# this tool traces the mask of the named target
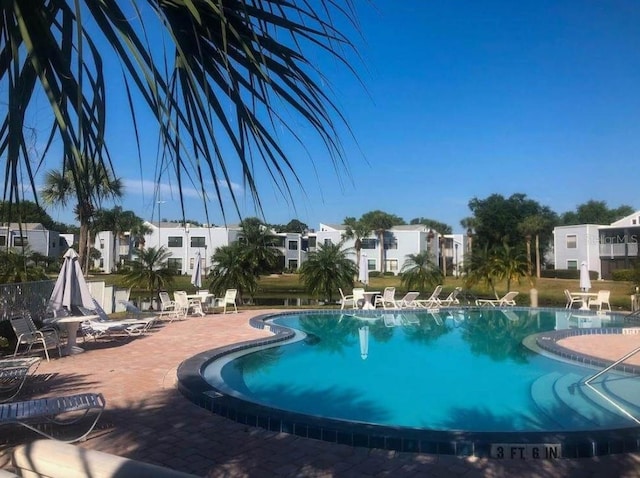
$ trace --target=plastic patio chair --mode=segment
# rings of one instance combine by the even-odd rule
[[[24,313],[10,318],[11,325],[17,337],[17,341],[13,356],[17,355],[18,350],[21,345],[28,345],[26,353],[28,353],[34,345],[42,345],[47,361],[50,361],[48,348],[57,348],[59,356],[61,356],[60,341],[59,335],[55,329],[51,327],[46,327],[38,329],[28,313]]]

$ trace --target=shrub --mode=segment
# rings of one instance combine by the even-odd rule
[[[579,279],[580,275],[580,270],[556,269],[550,270],[541,270],[541,277],[545,278],[568,279]],[[598,280],[598,275],[597,271],[589,271],[590,279],[593,280]]]
[[[383,273],[383,276],[392,276],[392,277],[396,275],[392,272],[387,271]]]
[[[378,271],[370,271],[369,273],[369,277],[373,278],[378,277],[380,277],[381,273]]]

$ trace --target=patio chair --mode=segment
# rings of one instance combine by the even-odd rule
[[[566,303],[565,307],[566,309],[570,309],[572,308],[574,304],[578,304],[582,305],[584,303],[583,298],[579,296],[571,293],[568,289],[565,289],[564,292],[566,299]]]
[[[341,310],[342,310],[346,307],[356,308],[354,298],[352,294],[350,295],[345,295],[342,289],[340,288],[339,287],[339,292],[341,296],[341,300],[340,302],[341,306]]]
[[[161,309],[158,313],[158,316],[162,318],[167,318],[171,322],[176,319],[181,318],[185,318],[187,314],[182,314],[182,311],[178,307],[175,301],[170,299],[168,292],[162,290],[159,294],[160,305]]]
[[[597,297],[589,299],[588,303],[588,307],[596,306],[598,309],[600,312],[605,304],[608,311],[611,311],[611,308],[609,300],[610,298],[610,290],[601,290],[597,292]]]
[[[205,315],[202,309],[201,300],[188,299],[186,291],[174,291],[174,300],[180,313],[185,317],[189,315],[190,312],[194,314]]]
[[[416,300],[419,295],[419,292],[408,292],[399,300],[395,300],[395,304],[397,308],[414,308],[421,307]]]
[[[498,299],[476,299],[476,305],[481,307],[486,306],[495,307],[516,306],[515,297],[520,293],[517,291],[509,291],[502,297]]]
[[[18,395],[27,379],[27,377],[34,374],[40,363],[41,359],[38,357],[26,357],[24,358],[0,359],[0,403],[10,401]]]
[[[215,307],[223,307],[223,314],[227,314],[227,306],[232,306],[234,310],[234,314],[238,312],[236,303],[237,295],[237,289],[227,289],[225,292],[225,296],[221,298],[216,298],[213,302]]]
[[[42,345],[47,361],[50,361],[48,348],[57,348],[59,356],[61,356],[60,341],[59,335],[55,328],[51,327],[45,327],[38,329],[35,325],[28,312],[24,313],[10,318],[11,325],[17,337],[17,341],[13,356],[17,355],[18,350],[21,345],[27,345],[26,354],[30,351],[34,345]]]
[[[67,442],[73,442],[83,439],[93,430],[106,405],[103,395],[94,393],[86,393],[77,395],[43,398],[19,402],[12,402],[0,404],[0,425],[17,424],[25,427],[45,437]],[[43,429],[49,430],[51,424],[64,426],[74,424],[87,417],[91,413],[96,413],[88,429],[70,439],[61,440]]]
[[[391,309],[396,307],[395,300],[395,295],[396,287],[385,287],[382,295],[377,295],[374,303],[375,307],[381,306],[385,309]]]

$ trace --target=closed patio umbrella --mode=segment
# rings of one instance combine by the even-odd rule
[[[202,286],[202,279],[201,256],[199,250],[195,256],[195,260],[194,269],[191,278],[191,284],[195,286],[199,290]]]
[[[94,310],[95,306],[94,301],[82,272],[81,267],[78,261],[79,257],[77,253],[73,249],[69,249],[64,255],[64,260],[55,285],[49,301],[49,307],[53,312],[55,316],[64,311],[73,314],[77,311],[77,307],[83,307],[90,310]]]
[[[588,292],[591,287],[591,283],[588,269],[586,261],[582,261],[580,267],[580,289],[585,292]]]
[[[366,255],[362,254],[360,258],[359,268],[358,275],[358,281],[364,284],[368,284],[369,280],[368,260]]]

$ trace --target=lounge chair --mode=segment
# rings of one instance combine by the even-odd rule
[[[421,307],[416,300],[419,295],[419,292],[407,292],[400,300],[396,300],[395,303],[397,308],[416,308]]]
[[[442,285],[438,285],[427,299],[416,300],[415,303],[416,306],[429,309],[436,308],[440,306],[440,301],[439,296],[442,290]]]
[[[237,289],[226,289],[224,297],[214,299],[213,304],[214,302],[214,307],[223,307],[223,314],[227,314],[227,306],[232,306],[234,310],[234,314],[238,312],[236,303],[237,295]]]
[[[31,350],[33,346],[37,344],[42,345],[47,361],[50,361],[48,350],[50,348],[57,348],[59,356],[61,356],[60,339],[56,330],[52,327],[45,327],[38,329],[35,325],[29,314],[27,312],[10,318],[11,325],[16,335],[17,339],[16,347],[14,351],[14,358],[17,354],[18,350],[21,345],[28,345],[26,353]]]
[[[566,303],[565,307],[566,309],[570,309],[572,308],[574,304],[581,304],[581,306],[584,302],[581,296],[577,295],[578,294],[573,294],[567,289],[565,289],[564,292],[566,299]]]
[[[589,299],[588,303],[588,307],[596,306],[598,309],[600,312],[605,304],[609,312],[611,308],[609,300],[610,298],[610,290],[601,290],[597,292],[597,297]]]
[[[509,291],[502,297],[498,299],[476,299],[476,305],[479,306],[502,307],[509,306],[516,306],[515,297],[520,293],[517,291]]]
[[[97,414],[88,429],[79,436],[59,441],[72,442],[80,440],[88,435],[94,428],[105,407],[105,402],[103,394],[89,393],[70,396],[41,398],[27,401],[6,403],[0,404],[0,425],[13,424],[18,424],[46,437],[56,439],[53,435],[43,430],[39,426],[52,424],[61,425],[70,425],[78,422],[93,412]]]
[[[445,307],[449,307],[454,305],[458,305],[460,302],[458,298],[458,296],[462,290],[462,288],[461,287],[457,287],[444,299],[439,300],[439,305]]]
[[[385,287],[382,295],[376,296],[375,303],[374,302],[375,307],[381,306],[385,309],[389,309],[396,308],[396,304],[395,295],[396,287]]]
[[[0,359],[0,403],[10,401],[18,395],[22,388],[28,376],[34,374],[40,363],[41,359],[38,357],[26,357],[24,358]]]
[[[126,336],[133,337],[142,335],[150,329],[154,324],[156,320],[156,315],[146,315],[131,303],[129,301],[125,306],[128,314],[137,315],[139,318],[128,318],[120,320],[110,320],[104,310],[96,303],[96,310],[91,310],[81,307],[77,307],[84,316],[93,316],[97,315],[99,319],[88,319],[80,324],[80,328],[84,336],[95,339],[105,336]],[[136,310],[137,314],[131,311],[131,307]]]

